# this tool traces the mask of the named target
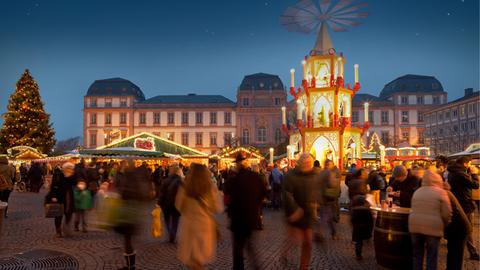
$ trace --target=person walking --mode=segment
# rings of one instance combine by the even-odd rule
[[[325,160],[324,169],[318,174],[319,194],[318,199],[320,218],[320,228],[319,233],[316,237],[321,240],[323,238],[321,232],[327,232],[329,229],[330,236],[333,240],[337,239],[335,223],[339,221],[337,219],[338,203],[338,199],[340,196],[340,175],[335,166],[332,160]]]
[[[169,172],[169,177],[163,181],[161,188],[160,195],[158,200],[158,204],[162,208],[165,222],[169,236],[169,243],[175,243],[178,225],[179,224],[180,214],[175,205],[175,200],[179,186],[182,184],[184,176],[182,170],[179,166],[175,164],[170,167]]]
[[[420,185],[420,179],[415,176],[407,171],[406,167],[402,165],[397,165],[393,170],[389,188],[387,188],[387,193],[391,193],[398,203],[400,207],[404,207],[409,208],[411,207],[411,203],[412,197],[415,191]]]
[[[282,185],[283,181],[283,174],[279,169],[277,164],[274,164],[274,167],[270,174],[269,178],[270,186],[272,190],[272,206],[274,210],[278,210],[280,208],[281,204]]]
[[[473,217],[475,209],[475,205],[472,199],[472,190],[479,188],[478,178],[472,177],[469,167],[470,167],[471,159],[467,157],[462,157],[457,159],[455,163],[451,164],[447,167],[448,172],[448,182],[451,187],[451,191],[455,196],[459,202],[468,218],[473,225]],[[473,243],[473,238],[470,232],[467,238],[467,248],[470,255],[470,260],[480,260],[479,254],[476,248]]]
[[[351,177],[351,179],[348,183],[347,187],[348,185],[349,198],[352,203],[354,197],[358,195],[360,195],[365,196],[368,192],[367,184],[368,174],[367,170],[364,168],[358,168]]]
[[[440,241],[443,235],[445,226],[451,222],[452,210],[447,192],[443,188],[443,182],[441,176],[431,170],[427,170],[422,180],[422,185],[413,195],[411,205],[411,211],[408,220],[408,226],[412,241],[413,253],[413,270],[419,270],[423,269],[423,262],[425,250],[427,250],[426,267],[427,270],[436,270],[438,262],[438,253]]]
[[[366,201],[366,197],[363,195],[357,195],[353,197],[351,204],[351,210],[350,219],[352,226],[352,240],[355,244],[355,251],[356,259],[359,260],[363,259],[362,254],[363,242],[371,238],[372,234],[373,226],[373,216],[370,209],[370,204]]]
[[[210,173],[206,166],[192,162],[189,172],[185,178],[184,184],[179,187],[175,202],[175,206],[181,214],[182,218],[179,225],[178,244],[177,254],[180,261],[192,270],[199,270],[204,269],[204,265],[213,261],[215,257],[217,236],[217,224],[214,215],[223,209],[221,200],[219,198],[217,188],[210,179]]]
[[[82,179],[86,181],[87,187],[92,193],[92,196],[94,196],[98,190],[99,186],[99,183],[101,179],[100,172],[99,173],[100,168],[100,164],[97,164],[96,160],[92,160],[89,164],[85,171],[86,178],[80,178],[80,175],[78,179]]]
[[[70,235],[70,225],[73,213],[74,213],[74,200],[73,189],[76,184],[76,176],[74,172],[74,164],[67,162],[62,165],[62,170],[58,167],[55,168],[53,173],[52,180],[49,193],[46,195],[45,200],[46,203],[58,203],[63,204],[64,208],[64,214],[59,217],[55,217],[54,221],[56,233],[56,237],[62,237]],[[62,222],[64,216],[65,217],[65,221],[62,229]]]
[[[29,181],[31,185],[31,191],[37,193],[39,192],[41,187],[43,183],[43,173],[42,168],[41,168],[39,163],[35,162],[32,162],[32,164],[28,172],[28,175]]]
[[[316,175],[313,169],[313,159],[311,155],[307,153],[302,153],[299,158],[296,166],[294,170],[289,171],[285,177],[284,190],[285,211],[289,228],[290,239],[301,247],[300,265],[298,269],[303,270],[308,269],[310,263],[312,248],[312,241],[313,235],[312,228],[315,222],[316,216],[316,200],[315,195],[317,194],[316,187]]]
[[[86,212],[93,207],[93,202],[92,195],[91,191],[87,189],[87,185],[85,180],[79,179],[77,183],[76,187],[74,191],[75,213],[75,218],[74,227],[75,231],[79,231],[79,227],[81,223],[82,228],[82,232],[87,233],[87,225]]]
[[[14,175],[12,175],[12,170],[8,162],[8,161],[7,157],[1,155],[0,160],[0,201],[3,202],[7,203],[7,207],[4,211],[4,217],[7,217],[8,203],[10,195],[13,189],[13,183],[12,178],[13,180]]]
[[[232,242],[233,252],[233,270],[242,270],[245,268],[244,263],[244,250],[246,249],[253,265],[253,269],[260,269],[256,257],[253,247],[252,239],[254,231],[261,227],[261,220],[260,213],[263,201],[267,194],[267,191],[264,182],[258,174],[248,169],[248,162],[244,153],[239,153],[236,157],[235,162],[236,166],[235,173],[231,173],[225,184],[224,191],[228,208],[228,215],[230,219],[230,229],[232,233],[233,243]]]
[[[372,170],[369,174],[367,182],[370,188],[370,193],[373,197],[373,200],[376,206],[379,206],[381,202],[381,192],[386,186],[385,182],[384,182],[382,177],[379,172],[380,171],[374,170]]]

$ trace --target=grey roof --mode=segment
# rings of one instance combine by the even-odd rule
[[[238,90],[242,91],[261,90],[279,90],[284,91],[284,87],[282,82],[278,75],[275,75],[263,73],[255,73],[257,74],[246,75],[242,81],[241,85],[240,85]]]
[[[383,89],[380,93],[380,98],[384,99],[396,93],[413,92],[444,92],[443,88],[440,82],[433,76],[428,76],[407,74],[396,79],[392,81],[385,85]]]
[[[475,98],[477,99],[477,103],[480,99],[480,91],[473,91],[472,93],[465,95],[464,96],[449,102],[446,104],[450,104],[458,102],[472,98],[476,97]]]
[[[145,100],[144,94],[139,87],[130,81],[122,78],[112,78],[108,79],[98,80],[91,84],[87,92],[87,96],[135,96],[137,100]]]
[[[235,102],[234,102],[227,98],[221,95],[203,95],[189,94],[187,95],[159,95],[148,99],[139,103],[140,104],[207,104],[212,105],[216,104],[218,105],[235,106]]]
[[[363,105],[364,102],[372,102],[379,105],[382,104],[389,104],[393,102],[385,100],[373,95],[364,93],[360,93],[362,94],[355,94],[353,98],[352,102],[354,106],[358,106]]]

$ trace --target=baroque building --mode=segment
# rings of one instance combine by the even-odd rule
[[[129,80],[116,78],[97,80],[90,86],[84,99],[83,117],[84,121],[83,137],[85,148],[95,148],[138,133],[146,131],[168,139],[174,142],[191,147],[206,153],[213,153],[225,146],[236,145],[245,145],[257,147],[264,151],[270,147],[281,142],[283,138],[280,132],[281,124],[281,108],[286,102],[286,93],[279,76],[261,73],[245,76],[237,92],[237,103],[221,95],[199,95],[195,94],[179,95],[159,95],[147,99],[141,89]]]

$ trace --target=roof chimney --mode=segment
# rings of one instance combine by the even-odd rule
[[[473,93],[473,88],[466,88],[464,91],[464,95],[467,96],[474,94]]]

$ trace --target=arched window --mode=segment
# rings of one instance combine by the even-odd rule
[[[265,127],[261,127],[257,129],[257,141],[260,142],[266,142],[266,129]]]
[[[243,129],[242,134],[242,145],[248,145],[249,143],[249,130],[247,129]]]
[[[281,143],[281,133],[280,129],[277,128],[275,131],[275,143],[277,144]]]

